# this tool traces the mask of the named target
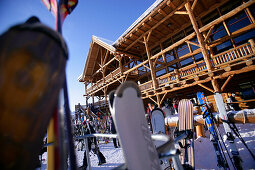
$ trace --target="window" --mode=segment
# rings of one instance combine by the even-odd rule
[[[176,67],[177,69],[177,65],[175,64],[171,66],[168,66],[168,68],[169,72],[175,71],[174,70]]]
[[[180,62],[181,66],[184,67],[188,65],[193,64],[193,60],[192,57],[190,57]]]
[[[220,24],[219,24],[216,26],[214,28],[210,36],[211,40],[213,41],[223,37],[227,35],[227,33],[222,23]]]
[[[156,75],[157,77],[162,75],[166,73],[166,70],[164,69],[161,70],[156,72]]]
[[[169,62],[175,59],[174,52],[172,51],[168,52],[166,54],[166,62]]]
[[[178,58],[179,57],[180,57],[190,52],[188,46],[185,44],[180,45],[177,49]]]
[[[198,46],[190,44],[192,51],[194,51],[199,48]],[[198,44],[199,44],[197,38],[193,39],[190,41]]]
[[[194,56],[195,61],[198,62],[202,60],[203,60],[203,56],[201,52],[195,55]]]
[[[248,99],[254,99],[255,97],[255,84],[252,80],[251,82],[247,82],[245,83],[239,84],[241,94],[243,99],[247,100]]]
[[[251,23],[248,17],[244,11],[241,12],[232,17],[226,21],[227,27],[228,27],[230,32],[233,33],[233,32],[238,30],[250,24],[251,24]]]
[[[233,48],[233,46],[231,42],[229,41],[227,41],[223,43],[217,46],[216,45],[216,49],[214,49],[214,54],[217,54],[227,50],[231,48]]]
[[[255,38],[255,30],[252,30],[242,35],[235,38],[234,37],[234,41],[238,47],[240,45],[244,43],[245,43],[250,39]]]

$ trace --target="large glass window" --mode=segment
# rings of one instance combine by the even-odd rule
[[[242,98],[247,100],[248,99],[254,99],[255,97],[255,84],[252,80],[251,82],[248,82],[240,84],[239,85],[242,97]]]
[[[169,62],[175,59],[174,52],[172,51],[170,51],[166,53],[166,62]]]
[[[227,33],[222,23],[221,23],[216,26],[214,28],[210,36],[211,40],[213,41],[223,37],[227,35]]]
[[[166,70],[164,69],[161,70],[156,72],[156,75],[157,77],[162,75],[166,73]]]
[[[217,46],[216,45],[216,49],[215,47],[213,52],[215,53],[213,54],[217,54],[227,50],[231,48],[233,48],[233,46],[231,42],[229,41],[231,40],[227,41]]]
[[[244,34],[242,34],[242,35],[235,38],[234,39],[235,44],[238,46],[244,43],[245,43],[250,39],[255,38],[255,30],[252,30]]]
[[[177,49],[177,53],[178,57],[180,57],[184,55],[189,53],[190,52],[188,47],[187,44],[184,44],[180,45]]]
[[[192,51],[194,51],[199,48],[198,46],[190,44]],[[199,44],[197,38],[194,38],[190,41],[195,43],[198,44]]]
[[[195,55],[194,56],[195,61],[198,62],[202,60],[203,60],[203,56],[201,52]]]
[[[250,24],[251,24],[251,23],[248,17],[244,11],[241,12],[232,17],[226,21],[227,26],[230,32],[233,33],[233,32],[242,28]]]
[[[172,66],[168,66],[168,68],[169,72],[175,71],[174,70],[176,67],[177,69],[177,64],[173,64]]]
[[[190,57],[180,62],[181,66],[184,67],[188,65],[193,64],[193,60],[192,57]]]

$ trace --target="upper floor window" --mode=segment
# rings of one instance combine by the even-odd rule
[[[188,47],[187,44],[183,44],[178,47],[177,48],[177,53],[178,57],[180,57],[190,52]]]
[[[244,11],[243,11],[239,13],[230,18],[226,21],[227,26],[230,32],[233,33],[233,32],[242,28],[250,24],[251,24],[251,23],[248,17]]]

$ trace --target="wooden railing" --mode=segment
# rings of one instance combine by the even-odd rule
[[[167,74],[157,78],[157,80],[159,84],[159,86],[163,86],[172,82],[176,80],[177,78],[176,73],[172,72],[171,72]]]
[[[244,44],[226,51],[211,57],[211,62],[214,68],[219,68],[226,65],[230,65],[232,64],[248,58],[255,54],[255,50],[253,53],[250,43],[246,43]],[[184,80],[190,78],[194,78],[194,75],[200,75],[204,73],[206,73],[207,69],[205,61],[204,62],[203,60],[198,62],[179,69],[178,74],[174,71],[171,72],[159,77],[156,79],[158,83],[159,86],[163,86],[168,85],[175,82],[180,79]],[[105,83],[106,83],[111,80],[118,75],[122,73],[120,67],[109,74],[105,77]],[[144,83],[140,85],[139,86],[140,90],[143,91],[149,90],[153,89],[153,85],[152,80],[149,81]],[[93,86],[88,89],[87,88],[87,93],[90,93],[103,85],[103,79],[99,81]],[[136,69],[131,72],[131,74],[138,74]]]
[[[245,43],[247,44],[244,44],[235,48],[229,50],[216,55],[212,57],[213,63],[215,67],[218,67],[235,62],[251,56],[253,54],[250,46],[249,43]]]
[[[200,62],[193,64],[190,65],[182,68],[178,70],[180,71],[179,72],[180,78],[185,78],[189,77],[189,76],[194,74],[198,74],[202,71],[206,71],[207,67],[206,69],[206,65],[204,61],[200,61]]]
[[[152,88],[153,88],[152,80],[149,81],[140,85],[139,86],[139,87],[141,91],[148,90]]]
[[[226,65],[230,65],[232,64],[248,58],[255,54],[255,50],[253,53],[250,43],[246,43],[244,44],[221,53],[214,56],[212,56],[212,60],[211,61],[214,68],[217,68]],[[179,78],[184,80],[195,76],[193,75],[198,75],[207,71],[207,69],[205,61],[201,61],[196,63],[195,63],[179,69],[178,72],[179,76],[173,71],[157,78],[158,84],[160,86],[165,86],[166,84],[170,84],[178,80],[177,75]],[[144,83],[139,86],[141,91],[145,91],[153,88],[152,83],[152,81],[147,81],[149,82]]]

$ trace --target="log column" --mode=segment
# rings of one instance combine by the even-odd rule
[[[187,2],[185,5],[185,7],[187,11],[193,27],[197,36],[197,37],[201,50],[202,53],[208,70],[208,72],[211,72],[212,70],[212,66],[210,61],[209,54],[207,52],[205,43],[201,34],[199,31],[198,26],[191,8],[190,2]]]
[[[146,36],[144,36],[144,42],[146,50],[149,63],[150,70],[153,86],[154,90],[158,88],[158,82],[156,78],[156,75],[155,70],[153,66],[153,63],[151,59],[151,55],[150,50],[148,46],[149,36],[150,38],[151,33],[151,31],[146,38]],[[157,93],[156,95],[157,99],[157,104],[159,108],[160,106],[160,97]]]
[[[150,50],[148,46],[148,40],[150,36],[150,33],[147,38],[144,36],[144,42],[146,50],[149,63],[150,71],[153,84],[153,86],[154,90],[158,88],[158,83],[156,79],[155,69],[154,69],[152,60],[151,59],[151,55]]]

